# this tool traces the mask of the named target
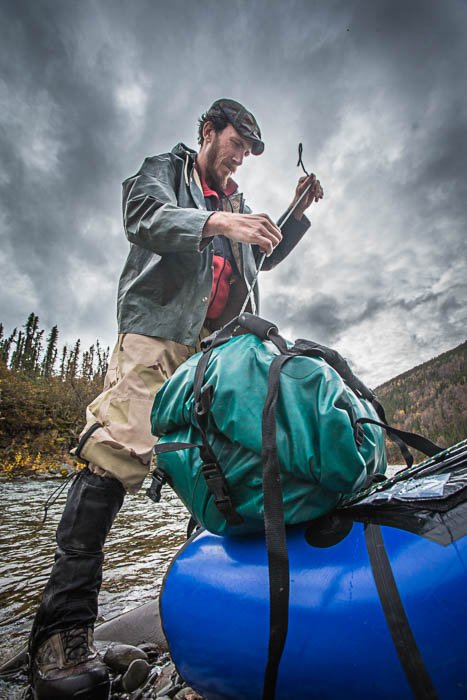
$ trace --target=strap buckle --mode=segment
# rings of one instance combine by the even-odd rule
[[[202,472],[205,479],[208,490],[214,498],[215,505],[219,511],[225,518],[229,525],[238,525],[243,523],[243,519],[235,510],[231,499],[229,493],[228,485],[224,476],[221,471],[217,462],[211,461],[209,462],[204,462],[202,468]]]
[[[202,471],[208,487],[208,489],[213,496],[217,505],[223,502],[227,501],[231,502],[226,482],[224,477],[220,470],[219,465],[215,462],[205,462],[202,467]]]
[[[161,491],[163,486],[167,480],[165,473],[157,468],[152,472],[152,476],[150,485],[146,491],[146,495],[155,503],[159,503],[161,499]]]
[[[199,396],[195,402],[195,412],[198,417],[204,417],[209,413],[212,402],[213,394],[213,386],[208,384],[202,387]]]

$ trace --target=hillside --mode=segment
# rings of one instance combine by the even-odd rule
[[[376,389],[377,396],[385,408],[388,422],[401,429],[422,434],[443,447],[449,446],[467,437],[467,340],[463,344],[393,378]],[[401,463],[401,457],[398,448],[389,443],[389,463]],[[417,453],[417,458],[423,457]]]

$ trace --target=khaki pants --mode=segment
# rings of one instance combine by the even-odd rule
[[[138,492],[150,468],[152,452],[156,439],[151,433],[150,416],[155,395],[162,385],[184,361],[200,350],[200,339],[209,333],[204,329],[195,347],[188,346],[164,339],[128,333],[119,335],[117,343],[111,357],[105,379],[103,392],[90,403],[86,411],[86,424],[81,436],[93,425],[99,422],[102,426],[94,431],[81,448],[80,457],[89,462],[88,469],[101,476],[109,476],[118,479],[129,493]]]

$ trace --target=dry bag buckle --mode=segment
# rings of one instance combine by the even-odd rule
[[[210,385],[205,385],[201,390],[198,400],[195,403],[195,412],[198,417],[202,417],[206,415],[209,411],[211,406],[213,394],[213,387]]]
[[[237,525],[243,523],[243,518],[235,511],[228,490],[228,486],[224,476],[220,470],[219,465],[215,462],[204,462],[202,469],[203,475],[205,479],[208,490],[213,496],[216,507],[225,518],[229,525]]]
[[[166,481],[165,474],[157,468],[153,471],[150,485],[146,491],[146,495],[150,497],[149,498],[156,503],[160,502],[161,498],[161,492],[162,488]]]
[[[215,462],[204,462],[202,469],[203,474],[210,492],[213,496],[217,505],[225,501],[230,501],[224,476],[220,472],[218,464]]]

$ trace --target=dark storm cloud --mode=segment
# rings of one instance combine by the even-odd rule
[[[118,207],[118,197],[111,193],[112,180],[109,176],[117,161],[110,147],[116,123],[110,91],[112,68],[103,58],[99,69],[89,70],[79,61],[73,47],[81,20],[77,3],[20,3],[9,6],[16,15],[9,21],[2,48],[3,85],[2,116],[6,122],[2,155],[6,185],[2,188],[1,201],[4,215],[2,236],[12,252],[13,261],[30,283],[31,299],[17,298],[16,305],[25,314],[28,308],[64,328],[80,320],[83,282],[91,269],[99,267],[105,276],[112,231],[103,223],[109,202]],[[95,297],[99,298],[99,289],[95,289]]]
[[[393,310],[400,310],[407,313],[417,311],[423,306],[436,304],[444,315],[460,309],[460,304],[451,294],[441,293],[427,293],[411,300],[401,299],[389,299],[385,297],[375,297],[354,306],[344,299],[339,299],[319,292],[308,302],[304,302],[299,305],[291,303],[289,296],[277,295],[275,299],[275,305],[281,309],[281,313],[292,329],[299,329],[302,335],[309,336],[324,343],[332,344],[338,341],[343,332],[364,322],[373,320],[375,316],[389,307]]]
[[[370,0],[357,2],[296,0],[286,3],[238,0],[228,3],[142,0],[126,1],[19,0],[0,4],[3,31],[0,58],[0,263],[5,284],[0,318],[8,328],[20,324],[32,309],[38,313],[44,326],[58,324],[63,337],[112,342],[115,329],[115,289],[127,247],[121,224],[121,181],[137,170],[145,156],[170,149],[179,140],[195,146],[197,116],[221,94],[244,101],[258,116],[267,145],[264,157],[247,162],[238,177],[251,205],[276,217],[289,202],[298,173],[295,164],[297,142],[304,142],[306,165],[320,174],[327,198],[311,212],[312,228],[296,252],[272,273],[262,276],[263,310],[293,334],[341,344],[376,378],[394,375],[395,357],[417,363],[465,339],[465,208],[467,173],[467,100],[463,83],[467,54],[465,38],[467,11],[464,2]],[[369,351],[361,337],[371,338],[381,351]]]

